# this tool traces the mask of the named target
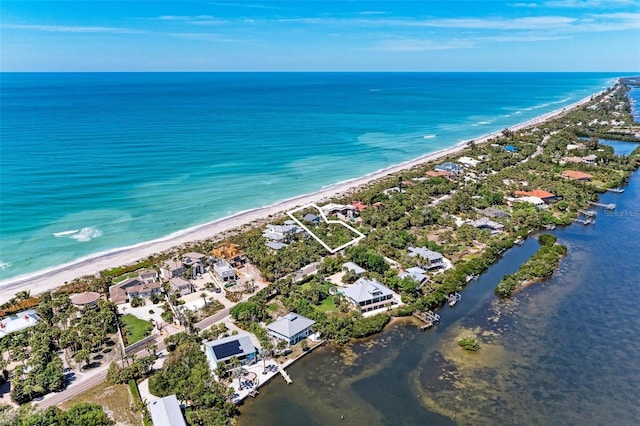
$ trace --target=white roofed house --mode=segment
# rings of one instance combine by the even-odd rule
[[[411,257],[417,258],[421,267],[427,270],[446,267],[445,266],[444,256],[440,253],[431,250],[424,247],[417,248],[413,247],[408,248],[410,258]]]
[[[350,219],[355,217],[357,213],[356,207],[349,205],[345,205],[333,203],[329,203],[321,207],[323,213],[327,216],[333,214],[337,215],[340,219]]]
[[[151,415],[152,421],[154,426],[188,426],[184,419],[180,405],[175,394],[173,394],[153,401],[148,403],[149,413]]]
[[[405,272],[398,273],[398,276],[400,279],[409,278],[421,285],[422,285],[428,281],[428,277],[426,275],[427,271],[419,267],[410,267],[412,268],[407,268]]]
[[[211,371],[215,371],[218,366],[227,363],[231,358],[235,357],[240,361],[241,365],[252,365],[257,359],[257,351],[250,338],[249,334],[244,333],[242,334],[234,335],[227,337],[204,343],[204,349],[206,357],[210,367]]]
[[[480,162],[479,160],[468,157],[462,157],[457,160],[457,161],[465,166],[469,167],[473,167],[477,166]]]
[[[174,277],[169,280],[170,289],[176,294],[183,295],[187,295],[193,293],[193,287],[191,283],[187,280],[181,277]]]
[[[220,260],[214,264],[214,271],[218,277],[224,281],[236,281],[237,277],[235,270],[228,262],[224,260]]]
[[[266,327],[270,336],[286,341],[291,345],[295,344],[304,339],[312,334],[311,328],[315,323],[315,321],[293,312],[281,317],[278,317],[276,321],[270,324]]]
[[[40,319],[35,310],[36,309],[29,309],[13,315],[11,315],[0,320],[0,338],[1,338],[11,333],[23,330],[36,324]]]
[[[378,309],[396,303],[393,292],[377,280],[371,280],[364,278],[360,278],[353,285],[337,291],[345,295],[362,313]]]

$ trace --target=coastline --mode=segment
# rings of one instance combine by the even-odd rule
[[[391,174],[406,170],[419,165],[458,153],[464,149],[471,140],[480,145],[501,134],[500,130],[473,139],[461,141],[450,147],[420,156],[411,160],[384,168],[366,175],[332,184],[318,191],[301,195],[280,201],[268,206],[243,211],[230,216],[170,234],[158,239],[90,255],[65,264],[4,280],[0,284],[0,303],[6,302],[19,291],[27,290],[34,294],[54,289],[77,278],[95,274],[102,270],[139,261],[153,254],[157,254],[185,243],[202,240],[233,231],[256,222],[267,220],[269,216],[282,214],[287,210],[312,202],[319,202],[351,191]],[[604,89],[570,105],[558,109],[510,127],[513,132],[534,126],[557,117],[590,101],[592,97],[597,96],[608,89]]]

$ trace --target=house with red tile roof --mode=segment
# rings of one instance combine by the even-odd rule
[[[515,191],[515,196],[535,197],[539,198],[547,204],[551,202],[555,201],[559,198],[554,194],[549,192],[541,189],[536,189],[532,191]]]

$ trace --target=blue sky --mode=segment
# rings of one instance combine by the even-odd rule
[[[1,0],[0,5],[0,70],[5,71],[619,71],[640,72],[640,0],[442,1],[218,1],[59,1]]]

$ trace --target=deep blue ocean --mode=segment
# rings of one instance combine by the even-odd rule
[[[570,104],[614,84],[616,74],[595,73],[37,73],[1,73],[0,78],[0,280],[34,272],[100,252],[155,239],[245,210],[263,206],[390,166],[513,125]]]

